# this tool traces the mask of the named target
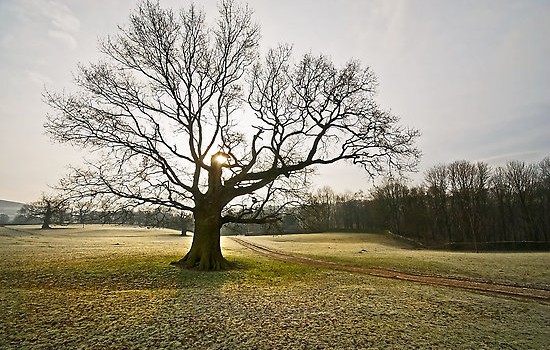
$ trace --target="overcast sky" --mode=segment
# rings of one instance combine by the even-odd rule
[[[457,160],[486,161],[495,167],[513,159],[535,162],[550,154],[550,1],[502,0],[489,1],[439,0],[430,1],[354,0],[341,1],[297,0],[259,1],[249,1],[262,28],[262,49],[285,42],[293,44],[296,56],[307,52],[327,54],[339,65],[353,58],[372,68],[379,78],[378,102],[385,108],[400,116],[403,124],[420,129],[423,134],[418,144],[423,152],[419,175],[411,176],[419,182],[424,170],[436,164]],[[0,199],[28,202],[35,200],[64,174],[69,163],[77,164],[82,155],[68,147],[52,143],[44,133],[43,124],[48,110],[40,98],[45,86],[51,90],[71,89],[72,75],[79,62],[86,64],[97,59],[97,39],[116,31],[116,26],[125,23],[136,1],[124,0],[0,0]],[[322,170],[317,185],[329,185],[339,192],[364,190],[373,183],[358,169],[346,165]],[[199,1],[211,19],[216,15],[216,1]],[[177,7],[187,1],[160,1],[168,6]]]

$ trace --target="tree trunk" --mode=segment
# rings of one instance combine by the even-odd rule
[[[221,214],[223,206],[222,202],[223,192],[223,187],[221,178],[222,170],[222,164],[217,157],[221,156],[228,156],[220,152],[213,155],[211,159],[211,165],[208,176],[208,190],[206,194],[195,199],[195,208],[194,213],[195,227],[192,244],[188,253],[180,260],[171,264],[192,268],[196,267],[200,270],[220,270],[229,267],[229,262],[222,256],[220,242],[220,232],[222,225],[222,219]]]
[[[53,214],[52,211],[51,206],[48,202],[44,216],[44,220],[41,228],[44,229],[50,229],[51,219]]]
[[[221,211],[213,207],[208,206],[204,207],[197,207],[195,214],[195,227],[192,244],[188,253],[180,260],[171,264],[182,266],[188,268],[197,268],[200,270],[221,270],[229,267],[229,263],[222,255],[220,241],[221,217]]]

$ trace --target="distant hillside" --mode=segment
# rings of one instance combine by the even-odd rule
[[[0,200],[0,214],[4,214],[9,215],[10,219],[14,218],[19,210],[24,204],[24,203],[15,202],[11,201],[4,200]]]

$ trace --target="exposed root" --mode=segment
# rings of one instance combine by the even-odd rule
[[[232,265],[220,254],[204,254],[200,255],[189,252],[181,259],[179,261],[171,262],[170,265],[176,266],[188,269],[196,269],[202,271],[218,271],[228,269]]]

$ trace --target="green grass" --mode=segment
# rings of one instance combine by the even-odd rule
[[[170,262],[176,260],[177,256],[141,256],[129,257],[125,256],[118,259],[91,261],[70,261],[63,264],[57,263],[43,263],[32,265],[26,265],[16,268],[4,269],[0,270],[0,279],[3,283],[3,288],[16,289],[31,289],[88,290],[92,289],[107,290],[135,290],[158,289],[208,288],[225,283],[260,285],[286,284],[301,280],[314,278],[319,270],[307,266],[259,258],[237,256],[228,258],[233,266],[229,271],[215,272],[204,272],[169,266]]]
[[[229,240],[223,240],[225,257],[235,265],[233,269],[221,272],[190,271],[170,266],[169,262],[179,259],[190,239],[173,236],[169,232],[96,228],[82,231],[40,233],[36,236],[9,237],[0,234],[0,316],[0,349],[108,348],[113,349],[144,348],[226,349],[375,348],[536,349],[546,349],[549,342],[550,306],[534,301],[384,279],[316,268],[268,259],[241,247]],[[300,238],[301,243],[292,242],[296,248],[313,238]],[[364,242],[351,240],[350,246],[361,247]]]
[[[331,261],[355,266],[381,268],[425,275],[435,275],[449,277],[458,277],[481,281],[548,289],[550,288],[549,254],[545,253],[491,253],[475,255],[456,253],[443,253],[425,252],[420,254],[414,253],[407,255],[390,255],[358,257],[333,257],[322,254],[304,254],[315,259]]]
[[[317,259],[343,263],[363,267],[375,267],[421,274],[468,278],[477,280],[550,289],[550,253],[544,252],[518,252],[506,253],[498,252],[482,253],[438,251],[414,248],[406,242],[383,234],[363,234],[327,233],[327,234],[252,237],[252,241],[283,251],[287,251]]]
[[[192,301],[200,295],[218,295],[223,291],[237,294],[242,291],[276,286],[285,287],[304,280],[308,281],[318,274],[318,270],[300,265],[269,260],[260,257],[244,256],[228,257],[234,267],[230,270],[222,272],[205,272],[182,269],[168,265],[178,256],[137,255],[132,257],[124,255],[106,260],[96,259],[81,259],[27,264],[0,270],[0,280],[4,283],[0,289],[0,312],[3,316],[0,332],[6,336],[0,339],[0,348],[51,347],[69,346],[84,343],[86,348],[99,341],[100,347],[120,348],[133,347],[142,342],[131,334],[138,328],[148,324],[151,328],[157,319],[170,312],[168,305],[182,301]],[[170,347],[177,342],[163,343],[160,338],[142,334],[152,347]],[[125,335],[121,341],[113,339],[114,333],[107,337],[113,326],[118,330],[116,336]]]

